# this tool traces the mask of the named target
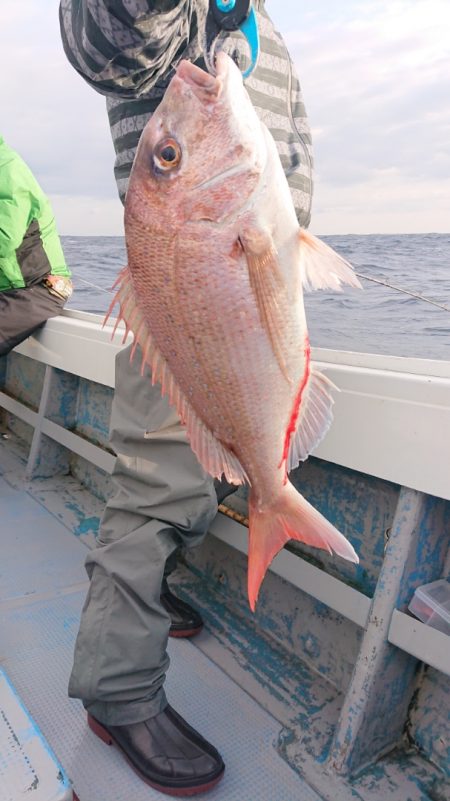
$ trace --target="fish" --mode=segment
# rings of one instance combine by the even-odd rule
[[[131,171],[125,203],[124,222],[128,265],[119,275],[113,306],[118,301],[126,332],[134,333],[132,359],[139,344],[143,366],[150,365],[153,380],[177,411],[192,449],[202,466],[212,477],[224,477],[232,484],[247,483],[249,491],[248,600],[253,612],[267,568],[288,540],[294,539],[357,563],[359,558],[350,542],[294,488],[287,475],[315,449],[332,422],[333,384],[312,362],[302,292],[322,288],[341,290],[342,285],[361,286],[350,265],[322,241],[299,226],[287,181],[272,136],[255,111],[235,62],[222,51],[217,57],[214,76],[186,60],[180,62],[161,102],[142,132]]]

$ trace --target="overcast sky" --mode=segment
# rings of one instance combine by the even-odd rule
[[[312,129],[316,164],[312,230],[319,234],[450,231],[450,0],[267,0],[266,6],[280,30],[285,34],[300,77]],[[10,145],[21,152],[52,201],[61,234],[122,234],[122,208],[117,198],[112,169],[114,157],[105,110],[105,101],[76,74],[65,59],[59,37],[58,0],[1,0],[0,55],[1,132]]]

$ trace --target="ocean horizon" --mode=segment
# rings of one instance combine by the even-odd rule
[[[361,278],[363,291],[347,287],[340,293],[320,291],[305,294],[305,304],[308,327],[312,346],[342,350],[442,360],[450,360],[450,313],[429,303]],[[319,237],[350,262],[358,273],[393,284],[450,307],[450,234],[428,233],[420,234],[342,234]],[[74,293],[67,307],[104,315],[112,299],[111,288],[119,272],[127,263],[124,237],[112,236],[61,236],[66,259],[73,273]]]

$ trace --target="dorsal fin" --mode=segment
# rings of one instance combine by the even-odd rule
[[[188,438],[193,451],[206,471],[214,477],[219,478],[224,475],[227,481],[234,484],[250,483],[248,478],[237,457],[218,440],[198,416],[177,383],[167,362],[154,342],[142,312],[137,304],[129,271],[125,268],[119,276],[117,292],[108,312],[108,317],[115,303],[121,305],[113,336],[119,322],[123,320],[127,329],[133,330],[136,339],[129,358],[134,358],[137,343],[142,350],[142,369],[147,363],[152,372],[152,384],[160,383],[162,395],[167,395],[170,404],[175,406],[181,421],[186,427]]]

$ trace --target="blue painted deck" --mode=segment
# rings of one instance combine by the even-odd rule
[[[83,565],[86,548],[65,525],[25,489],[13,487],[5,477],[0,476],[0,531],[1,551],[0,586],[0,662],[67,772],[81,801],[146,801],[163,798],[134,776],[118,752],[105,746],[87,728],[81,704],[67,697],[67,684],[80,613],[87,586]],[[214,801],[320,801],[319,797],[281,758],[275,749],[281,725],[251,698],[192,642],[170,642],[171,667],[166,688],[173,706],[219,748],[227,766],[223,782],[207,796]]]

